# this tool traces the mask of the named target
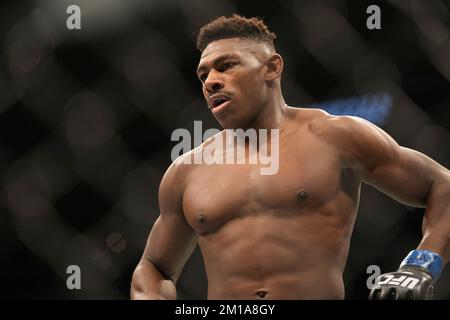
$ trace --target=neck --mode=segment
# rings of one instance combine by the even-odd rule
[[[275,94],[270,96],[272,97],[266,102],[258,116],[243,129],[253,128],[254,129],[271,129],[280,128],[286,112],[288,108],[280,91]]]

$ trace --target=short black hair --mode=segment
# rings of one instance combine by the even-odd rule
[[[276,38],[276,34],[270,31],[262,19],[257,17],[248,18],[235,14],[230,17],[221,16],[211,21],[200,29],[197,39],[197,47],[202,53],[209,43],[217,40],[229,38],[237,38],[248,39],[259,42],[263,42],[273,46],[273,43]]]

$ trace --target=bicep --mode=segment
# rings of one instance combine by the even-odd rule
[[[182,214],[165,212],[160,214],[153,226],[148,239],[144,253],[144,258],[148,260],[152,263],[166,276],[175,281],[178,279],[184,265],[194,250],[197,243],[197,237],[195,233],[187,223]]]
[[[336,121],[334,138],[338,143],[343,151],[344,157],[356,170],[361,180],[402,203],[416,207],[425,207],[429,191],[434,181],[440,177],[445,169],[429,157],[422,153],[399,145],[392,137],[379,127],[363,119],[355,117],[341,117]]]
[[[195,248],[197,241],[197,235],[188,223],[184,215],[183,210],[182,201],[184,172],[182,167],[175,162],[166,172],[161,182],[159,190],[159,202],[160,214],[158,218],[155,222],[150,232],[144,253],[144,258],[152,263],[166,276],[175,281],[178,279],[184,265]]]
[[[424,154],[414,150],[393,144],[388,152],[383,158],[383,153],[377,154],[378,161],[367,167],[362,164],[361,176],[364,182],[369,184],[400,202],[410,206],[419,207],[425,207],[430,189],[442,168],[439,164]]]

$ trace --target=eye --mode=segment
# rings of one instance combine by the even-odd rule
[[[232,62],[227,62],[223,64],[222,67],[223,70],[226,70],[234,66],[236,63]]]
[[[206,74],[208,73],[202,73],[198,76],[201,82],[204,82],[206,80],[208,75]]]

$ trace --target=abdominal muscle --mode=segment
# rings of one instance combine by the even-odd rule
[[[252,216],[234,219],[212,234],[201,236],[198,241],[204,258],[208,282],[208,299],[344,299],[344,288],[342,276],[348,251],[349,240],[343,227],[335,224],[327,217],[320,216],[282,218],[275,216]]]
[[[315,273],[309,273],[297,274],[299,273],[273,275],[259,279],[261,280],[248,279],[244,277],[231,277],[225,281],[218,281],[214,279],[210,281],[215,281],[215,285],[208,288],[208,299],[231,300],[267,299],[272,300],[308,300],[315,299],[319,300],[328,299],[344,299],[344,288],[341,275],[337,274],[320,274],[316,271]]]

